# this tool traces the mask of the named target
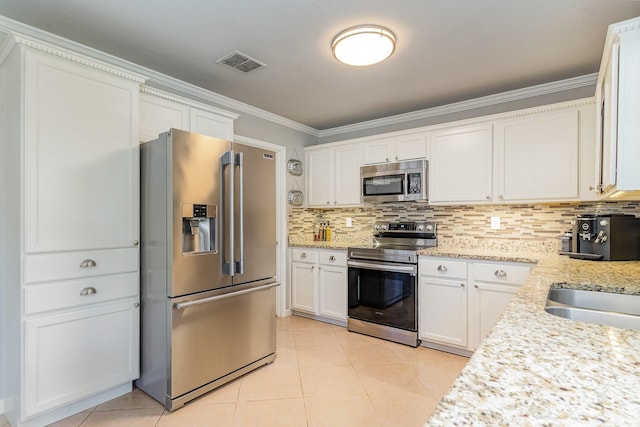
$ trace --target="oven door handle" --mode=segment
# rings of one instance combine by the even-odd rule
[[[349,268],[350,267],[354,267],[375,270],[394,272],[407,273],[411,273],[416,274],[417,269],[415,265],[400,265],[396,264],[392,265],[384,264],[378,264],[348,260],[347,264]]]

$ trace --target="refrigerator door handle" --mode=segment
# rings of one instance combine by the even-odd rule
[[[233,150],[225,152],[221,158],[220,171],[221,195],[221,216],[220,220],[221,226],[221,235],[222,273],[233,277],[235,272],[235,264],[233,261],[235,251],[234,244],[234,216],[233,212],[234,204],[234,168],[230,168],[228,188],[229,206],[230,206],[228,219],[229,225],[228,229],[229,233],[226,233],[225,224],[225,220],[227,213],[225,208],[227,187],[225,180],[225,167],[228,165],[234,166],[235,162],[235,154]],[[229,256],[227,256],[226,249],[226,239],[229,238]]]
[[[173,305],[175,309],[179,310],[193,306],[197,305],[221,300],[246,294],[268,289],[275,287],[280,286],[280,282],[275,282],[269,284],[239,291],[216,296],[214,296],[197,300],[181,303],[174,303]]]
[[[238,227],[239,231],[239,259],[235,261],[235,273],[244,274],[244,183],[243,179],[244,173],[244,156],[242,152],[236,153],[236,163],[239,169],[239,223]]]

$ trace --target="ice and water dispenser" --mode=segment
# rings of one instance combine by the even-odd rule
[[[216,226],[216,220],[217,208],[215,205],[197,204],[183,204],[182,215],[182,250],[183,254],[193,254],[215,252],[217,251]]]

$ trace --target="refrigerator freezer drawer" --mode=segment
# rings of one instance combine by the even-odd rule
[[[277,283],[252,287],[243,286],[228,293],[219,293],[201,298],[181,298],[179,302],[174,300],[170,308],[172,329],[170,350],[171,354],[170,375],[166,402],[177,399],[186,394],[190,394],[189,400],[197,396],[196,389],[203,388],[203,393],[211,389],[205,386],[230,374],[258,360],[275,353],[275,289]],[[225,382],[217,382],[219,386]]]

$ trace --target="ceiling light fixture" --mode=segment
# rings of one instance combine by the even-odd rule
[[[346,64],[356,66],[365,66],[378,63],[386,59],[395,51],[396,45],[396,40],[395,36],[389,29],[376,25],[363,25],[344,30],[335,37],[332,42],[332,51],[335,58],[339,61]]]

